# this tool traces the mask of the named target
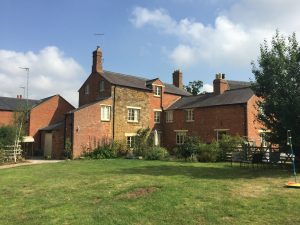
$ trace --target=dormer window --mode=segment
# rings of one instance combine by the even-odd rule
[[[159,96],[157,97],[161,96],[162,87],[160,86],[154,86],[154,96]]]
[[[85,86],[84,92],[87,96],[88,95],[90,91],[89,84],[88,84],[86,85]]]
[[[99,83],[99,92],[103,92],[105,89],[104,79],[103,81],[102,79]]]

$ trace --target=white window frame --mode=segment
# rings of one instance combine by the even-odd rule
[[[130,122],[138,123],[140,119],[140,113],[141,107],[133,107],[127,106],[127,121]]]
[[[99,85],[99,92],[104,92],[105,90],[105,84],[104,80],[100,80]]]
[[[158,139],[158,146],[160,147],[162,143],[162,131],[157,131]],[[153,141],[154,141],[154,137],[155,139],[154,134],[156,133],[152,132],[153,137]]]
[[[135,137],[138,135],[135,133],[125,133],[126,141],[126,146],[131,149],[134,148],[135,141]]]
[[[193,122],[194,120],[194,109],[186,109],[186,122]]]
[[[87,96],[88,94],[89,96],[90,90],[89,84],[86,84],[84,88],[84,92]]]
[[[162,90],[162,86],[155,85],[154,88],[154,96],[159,97],[161,96]]]
[[[154,122],[155,124],[159,124],[161,121],[161,114],[162,110],[158,109],[154,109]]]
[[[166,111],[166,115],[165,113],[166,117],[166,123],[172,123],[173,121],[173,110],[169,110],[171,111]]]
[[[101,121],[110,121],[111,111],[111,106],[109,105],[101,105]],[[106,115],[105,110],[108,110],[108,112]]]
[[[184,144],[185,138],[186,140],[187,132],[189,131],[185,130],[175,130],[176,136],[175,135],[176,141],[176,145],[180,145]]]

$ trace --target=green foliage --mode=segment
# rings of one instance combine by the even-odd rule
[[[140,129],[137,131],[137,135],[135,137],[135,142],[133,150],[133,154],[136,156],[145,156],[149,149],[153,147],[153,137],[149,134],[151,134],[151,131],[149,127],[145,129]]]
[[[13,126],[3,126],[1,127],[0,128],[0,149],[7,145],[13,145],[15,140],[16,134],[16,128]]]
[[[103,145],[98,147],[91,152],[87,152],[83,154],[84,157],[94,159],[103,159],[116,158],[117,154],[113,144],[105,144]]]
[[[180,157],[184,158],[186,161],[189,157],[190,158],[196,153],[198,149],[200,144],[201,144],[200,139],[197,137],[191,137],[187,136],[185,140],[184,144],[183,144],[179,146],[178,147],[177,155]]]
[[[221,139],[218,142],[219,152],[218,157],[218,161],[225,161],[226,159],[226,154],[233,151],[238,147],[242,145],[244,141],[243,140],[242,138],[238,136],[222,135]]]
[[[64,156],[69,159],[73,158],[72,157],[72,143],[70,139],[71,138],[66,138],[65,145]]]
[[[210,144],[199,144],[199,146],[197,150],[196,155],[197,161],[202,162],[216,162],[218,159],[219,151],[218,144],[217,142],[213,142]]]
[[[277,30],[270,44],[265,40],[260,49],[260,56],[257,61],[257,66],[253,61],[252,64],[253,68],[252,71],[255,77],[255,83],[253,83],[253,89],[256,95],[262,98],[258,103],[258,107],[261,109],[258,118],[271,132],[266,133],[266,139],[272,143],[278,144],[281,146],[285,146],[287,137],[286,136],[287,130],[292,130],[293,144],[295,146],[296,156],[300,155],[300,100],[300,48],[294,32],[290,37],[281,36]]]
[[[201,90],[201,89],[203,86],[203,82],[199,80],[190,82],[189,83],[187,86],[184,86],[185,90],[193,95],[197,95],[200,94]]]
[[[150,160],[162,160],[167,158],[169,154],[168,155],[168,151],[164,148],[162,147],[153,147],[148,150],[150,151],[147,151],[145,155],[145,159]]]

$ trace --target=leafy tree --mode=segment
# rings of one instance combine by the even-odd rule
[[[187,86],[184,86],[185,90],[193,95],[197,95],[200,94],[201,90],[201,89],[203,86],[203,82],[199,80],[190,82],[189,83]]]
[[[6,146],[7,145],[13,145],[15,140],[16,132],[16,131],[15,127],[11,126],[1,126],[0,129],[0,149]]]
[[[252,86],[255,94],[262,99],[258,103],[260,110],[258,117],[258,120],[262,122],[271,132],[266,134],[266,138],[272,143],[276,143],[283,147],[286,146],[287,138],[287,129],[292,131],[292,139],[297,162],[299,162],[300,150],[300,50],[295,33],[287,37],[280,35],[278,31],[277,31],[270,44],[265,40],[260,49],[260,56],[257,61],[258,66],[252,61],[252,71],[255,77],[255,81]]]

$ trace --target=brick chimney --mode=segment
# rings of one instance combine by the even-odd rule
[[[219,73],[217,75],[216,73],[216,78],[213,82],[213,87],[214,93],[218,95],[223,94],[227,89],[228,91],[229,87],[228,83],[225,79],[225,74]]]
[[[177,71],[176,69],[173,73],[173,85],[181,89],[183,89],[183,83],[182,76],[182,72],[179,68]]]
[[[102,64],[102,51],[98,45],[97,48],[93,53],[93,59],[92,72],[97,72],[99,73],[103,71]]]

